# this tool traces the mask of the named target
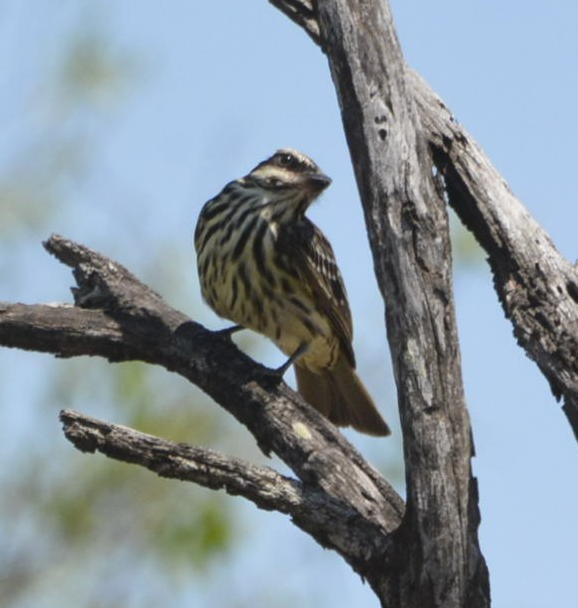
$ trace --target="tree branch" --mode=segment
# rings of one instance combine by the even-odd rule
[[[290,515],[295,524],[311,535],[324,547],[336,549],[354,563],[363,563],[371,553],[381,550],[383,529],[368,522],[355,511],[319,490],[282,475],[269,467],[257,466],[240,459],[225,455],[216,451],[173,442],[134,430],[125,426],[108,423],[71,410],[63,410],[60,414],[65,436],[79,451],[93,453],[97,451],[111,458],[145,467],[162,477],[192,482],[214,490],[223,489],[229,494],[241,496],[249,500],[261,509],[273,510]]]
[[[447,211],[433,184],[431,155],[420,128],[416,105],[406,82],[405,67],[387,1],[317,0],[320,35],[334,81],[366,219],[378,282],[385,300],[388,337],[395,372],[404,441],[407,495],[407,512],[397,540],[398,568],[391,572],[375,571],[376,587],[384,606],[435,606],[443,597],[443,606],[476,608],[489,605],[488,574],[476,535],[479,522],[476,485],[471,473],[470,459],[473,450],[461,376],[460,359],[452,291],[452,273]]]
[[[444,177],[448,200],[488,253],[498,293],[518,339],[549,380],[556,396],[564,395],[567,418],[578,431],[578,381],[577,272],[556,250],[547,236],[510,192],[490,163],[424,82],[405,67],[386,1],[336,0],[270,0],[322,46],[329,59],[364,207],[379,284],[387,304],[387,326],[399,395],[407,470],[408,507],[334,427],[273,374],[241,353],[231,341],[213,334],[169,306],[120,265],[83,246],[54,235],[44,246],[58,258],[73,268],[78,287],[73,290],[76,306],[0,304],[0,344],[54,353],[58,356],[97,355],[116,361],[136,359],[163,366],[200,386],[252,432],[264,453],[276,452],[296,473],[297,481],[213,451],[182,446],[68,411],[61,413],[68,438],[80,449],[101,452],[118,459],[140,464],[166,476],[172,476],[244,496],[262,508],[282,510],[322,545],[336,549],[371,584],[385,606],[488,607],[489,603],[488,574],[478,544],[477,488],[469,466],[472,447],[463,394],[453,304],[447,216],[430,178],[434,163]]]
[[[17,303],[0,302],[0,342],[3,346],[35,351],[53,353],[59,357],[71,357],[85,355],[100,355],[111,361],[119,361],[139,358],[130,349],[124,339],[124,333],[121,324],[101,310],[88,310],[65,304],[30,305]]]
[[[51,352],[58,356],[98,355],[113,361],[138,360],[162,366],[183,376],[203,389],[250,430],[265,453],[274,452],[294,470],[303,487],[313,488],[326,503],[342,510],[346,519],[370,531],[374,541],[362,551],[347,539],[355,535],[353,529],[344,538],[331,522],[297,510],[291,513],[298,525],[341,553],[362,576],[388,557],[389,533],[398,527],[404,511],[404,503],[382,476],[365,461],[336,428],[270,371],[240,352],[230,340],[214,334],[167,305],[160,296],[139,281],[123,266],[81,245],[55,235],[45,243],[46,249],[72,268],[78,286],[73,290],[76,306],[0,304],[0,345]]]
[[[444,176],[450,204],[488,254],[496,289],[506,315],[512,322],[517,340],[539,367],[548,380],[556,398],[564,397],[564,411],[578,439],[578,299],[578,269],[561,256],[549,236],[511,191],[479,146],[457,122],[440,99],[417,74],[412,72],[409,79],[434,156],[435,163]]]
[[[506,315],[511,320],[518,343],[537,364],[549,382],[556,399],[564,398],[564,411],[577,439],[578,435],[578,281],[578,269],[562,257],[547,234],[515,196],[479,146],[457,122],[443,102],[417,73],[405,67],[407,94],[416,104],[421,125],[433,152],[433,160],[444,176],[450,205],[489,255],[488,260],[494,276],[495,286]],[[287,2],[269,0],[302,28],[325,52],[309,2],[301,0]]]

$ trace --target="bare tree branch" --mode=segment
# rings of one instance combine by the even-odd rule
[[[318,0],[317,5],[320,36],[337,92],[346,135],[363,204],[378,283],[385,299],[387,332],[395,372],[403,434],[406,470],[407,510],[396,544],[399,566],[394,572],[375,572],[379,598],[387,606],[434,606],[443,597],[443,606],[479,608],[489,605],[488,572],[476,538],[479,521],[476,484],[471,472],[470,458],[473,452],[468,414],[465,405],[452,288],[452,274],[447,210],[433,183],[430,151],[421,129],[415,103],[406,82],[406,70],[388,5],[386,1]]]
[[[132,355],[124,340],[122,325],[101,310],[89,310],[75,307],[68,304],[59,304],[31,305],[16,303],[0,302],[0,341],[3,346],[35,351],[52,353],[60,357],[71,357],[83,355],[101,355],[112,361],[128,360],[137,357]]]
[[[489,256],[488,260],[494,275],[495,286],[506,315],[512,322],[518,342],[538,365],[548,380],[556,398],[564,397],[564,410],[578,439],[578,269],[561,256],[549,236],[516,197],[477,144],[455,120],[444,104],[416,73],[411,73],[410,80],[425,130],[433,150],[436,166],[443,172],[450,204],[465,224],[474,234]]]
[[[113,361],[138,360],[162,366],[183,376],[203,389],[250,430],[265,453],[274,452],[293,469],[303,487],[314,489],[320,500],[343,513],[343,519],[369,532],[373,540],[368,546],[361,532],[361,544],[354,545],[355,533],[353,527],[344,537],[330,519],[295,509],[291,513],[298,525],[309,532],[319,541],[338,550],[363,577],[389,557],[389,534],[398,527],[404,512],[404,503],[382,476],[365,461],[336,428],[270,371],[240,352],[230,340],[208,331],[165,303],[160,296],[139,281],[123,266],[81,245],[54,235],[44,244],[57,258],[72,267],[78,286],[73,289],[76,306],[0,304],[0,345],[51,352],[59,356],[97,355]],[[110,444],[110,455],[115,455],[119,444]],[[286,508],[288,504],[281,502],[278,508]],[[65,420],[73,420],[68,412]]]
[[[506,315],[511,320],[518,343],[536,363],[549,382],[555,397],[564,399],[564,411],[575,434],[578,439],[578,290],[578,269],[562,257],[547,234],[510,190],[507,184],[475,141],[456,121],[446,106],[417,73],[405,67],[408,96],[415,101],[422,127],[432,149],[434,163],[444,175],[450,204],[489,255],[488,260],[494,274],[495,286]],[[287,2],[269,0],[303,29],[325,51],[309,2],[298,0]]]
[[[317,489],[282,475],[269,467],[257,466],[240,459],[225,455],[210,449],[195,447],[162,439],[127,427],[102,421],[71,410],[63,410],[60,415],[65,435],[80,451],[93,453],[97,451],[111,458],[145,467],[163,477],[192,482],[211,489],[224,489],[228,494],[241,496],[249,500],[261,509],[278,511],[290,515],[293,521],[324,547],[335,549],[347,557],[352,563],[363,564],[372,555],[382,550],[383,530],[363,518],[354,510]]]
[[[439,98],[405,66],[386,0],[270,0],[321,45],[329,60],[363,204],[379,285],[387,305],[386,320],[398,391],[404,441],[408,500],[407,509],[392,488],[355,450],[334,427],[271,372],[242,355],[231,341],[212,333],[169,306],[121,265],[77,243],[53,235],[45,245],[59,260],[72,267],[78,287],[73,290],[76,306],[0,304],[0,344],[54,353],[58,356],[97,355],[113,361],[140,360],[165,367],[197,384],[249,429],[265,453],[275,452],[294,470],[297,480],[209,450],[176,444],[68,411],[61,413],[67,437],[82,451],[100,451],[113,458],[139,464],[165,476],[179,478],[244,496],[262,508],[283,511],[322,545],[336,549],[371,585],[385,607],[485,608],[490,602],[487,569],[476,538],[479,521],[477,487],[469,466],[473,448],[463,391],[451,281],[451,259],[446,208],[431,179],[434,165],[443,177],[449,202],[487,250],[500,298],[518,339],[549,380],[556,396],[564,395],[566,413],[576,432],[578,425],[577,307],[578,280],[575,268],[563,260],[541,228],[514,197],[478,147],[456,123]]]
[[[109,423],[72,410],[62,410],[60,416],[65,436],[80,451],[90,453],[99,452],[113,459],[143,466],[163,477],[193,482],[212,489],[224,489],[230,494],[244,496],[261,508],[289,513],[300,507],[306,499],[306,493],[299,482],[283,476],[269,467],[257,466],[242,460],[211,450],[174,442],[137,431],[126,426]]]

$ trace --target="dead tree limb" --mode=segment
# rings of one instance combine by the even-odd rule
[[[245,496],[258,505],[290,514],[296,523],[324,546],[336,549],[365,579],[380,565],[391,558],[390,534],[398,527],[404,512],[404,503],[381,475],[362,458],[337,429],[270,371],[240,352],[231,341],[207,330],[164,302],[160,296],[139,281],[123,266],[86,247],[55,235],[45,243],[45,248],[73,269],[77,285],[73,290],[75,305],[33,305],[0,303],[0,345],[52,353],[60,357],[87,355],[104,357],[112,362],[138,360],[162,366],[198,385],[248,428],[266,455],[274,452],[294,471],[298,479],[279,488],[278,502],[270,491],[269,502],[265,501],[266,483],[262,495]],[[127,429],[66,412],[62,416],[68,437],[82,450],[97,450],[112,457],[142,465],[159,472],[178,472],[174,460],[186,455],[212,461],[233,464],[228,457],[176,445]],[[270,484],[285,478],[247,465],[235,487],[230,481],[229,489],[241,492],[247,481],[262,473],[262,481]],[[198,470],[194,482],[219,486],[225,482],[224,472],[215,470],[213,481],[205,479]],[[300,498],[290,497],[291,492],[302,493]],[[308,512],[305,505],[318,507]],[[236,460],[235,465],[242,468],[242,461]],[[188,474],[195,476],[189,463]],[[323,503],[326,517],[320,513]]]
[[[415,606],[480,607],[489,605],[488,572],[476,538],[479,519],[476,484],[471,472],[470,459],[473,452],[468,414],[465,405],[452,288],[452,273],[447,209],[438,194],[432,179],[433,160],[422,130],[416,105],[406,81],[405,66],[387,3],[382,1],[318,0],[317,5],[320,42],[326,54],[336,90],[365,215],[378,283],[386,304],[386,324],[397,387],[404,442],[408,508],[395,545],[399,567],[393,572],[379,572],[376,586],[384,606]]]
[[[516,197],[476,142],[456,120],[449,109],[418,74],[405,65],[407,95],[415,102],[423,134],[431,147],[434,164],[444,176],[448,202],[487,253],[497,293],[506,315],[511,320],[518,343],[536,363],[548,381],[556,399],[564,399],[563,409],[578,440],[578,269],[560,254],[548,235]],[[269,0],[273,4],[299,25],[326,54],[330,52],[323,42],[314,3],[308,0]]]
[[[494,284],[506,316],[511,320],[518,343],[536,363],[548,381],[556,399],[564,398],[563,409],[575,434],[578,439],[578,269],[561,255],[546,232],[516,197],[477,144],[455,120],[447,108],[418,75],[411,73],[410,80],[423,125],[432,149],[435,163],[444,177],[449,203],[485,250],[494,276]]]
[[[361,458],[337,430],[273,374],[238,351],[231,342],[208,331],[172,308],[119,264],[83,246],[54,235],[45,245],[58,259],[75,269],[75,306],[0,304],[0,344],[54,353],[58,356],[98,355],[113,361],[140,360],[159,365],[196,383],[250,430],[265,453],[276,452],[298,477],[293,481],[265,467],[257,467],[214,452],[176,445],[67,411],[62,414],[67,435],[77,447],[142,465],[164,474],[241,494],[258,505],[287,513],[319,542],[338,551],[370,584],[385,607],[483,608],[490,605],[488,575],[477,537],[479,518],[476,483],[469,464],[473,449],[463,391],[451,280],[451,259],[446,205],[432,181],[434,167],[443,177],[446,197],[488,253],[499,296],[520,343],[545,373],[556,395],[564,397],[566,414],[576,430],[578,394],[576,305],[578,301],[577,270],[560,256],[547,236],[515,198],[476,145],[422,80],[406,68],[386,0],[272,0],[310,35],[325,51],[336,87],[367,224],[379,285],[387,305],[386,320],[398,391],[406,462],[407,507],[377,472]]]
[[[125,426],[108,423],[71,410],[63,410],[60,415],[66,437],[81,451],[90,453],[99,452],[111,458],[145,467],[162,477],[192,482],[214,490],[223,489],[229,494],[244,497],[261,509],[277,511],[289,515],[294,523],[308,533],[322,546],[336,549],[353,564],[363,564],[369,556],[383,550],[383,529],[367,520],[341,501],[333,499],[315,487],[282,475],[270,467],[258,466],[238,458],[228,456],[213,450],[173,442],[140,432]]]

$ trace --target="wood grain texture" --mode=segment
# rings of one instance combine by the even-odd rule
[[[487,252],[496,290],[507,317],[512,322],[514,333],[520,345],[537,364],[548,381],[557,400],[563,399],[563,409],[578,440],[578,294],[578,267],[561,256],[549,236],[511,191],[508,185],[476,142],[458,122],[443,101],[415,71],[405,65],[406,89],[415,102],[423,135],[431,148],[434,164],[444,176],[449,204]],[[269,0],[298,25],[327,53],[320,36],[318,21],[308,0]]]
[[[376,571],[374,585],[384,606],[488,606],[489,599],[487,571],[477,538],[479,519],[476,485],[471,473],[470,460],[473,450],[469,420],[464,398],[452,290],[452,273],[447,211],[431,180],[433,163],[412,94],[407,85],[404,63],[387,2],[321,0],[317,3],[320,38],[330,66],[363,205],[379,285],[386,304],[386,324],[396,380],[404,440],[407,494],[407,508],[404,521],[397,533],[397,567],[393,572]]]
[[[497,292],[521,346],[537,362],[557,397],[562,397],[569,422],[578,433],[578,272],[559,254],[548,236],[516,198],[477,145],[425,82],[405,65],[386,0],[270,0],[303,29],[325,51],[335,84],[364,210],[379,286],[386,302],[386,323],[397,385],[404,440],[408,506],[331,424],[268,370],[247,358],[231,341],[202,327],[171,307],[120,264],[80,244],[53,235],[44,246],[74,271],[74,305],[29,305],[0,302],[0,345],[52,353],[60,357],[95,355],[114,361],[139,360],[162,366],[198,385],[249,429],[265,454],[275,453],[295,472],[295,479],[213,451],[173,443],[69,411],[61,413],[66,435],[80,449],[135,463],[161,474],[241,495],[262,508],[285,512],[320,544],[338,551],[369,584],[387,608],[481,608],[490,605],[488,573],[477,539],[479,520],[477,488],[469,463],[474,449],[464,399],[451,282],[451,255],[444,195],[487,252]],[[443,181],[443,197],[431,181],[435,169]]]
[[[578,269],[560,254],[549,236],[517,198],[480,148],[463,127],[456,122],[448,108],[417,74],[410,73],[410,81],[425,132],[432,149],[435,163],[444,177],[449,203],[488,254],[488,261],[494,276],[494,285],[506,315],[511,320],[518,343],[537,364],[549,383],[556,399],[564,398],[563,408],[576,437],[578,439]]]
[[[73,289],[75,304],[32,305],[0,303],[0,345],[52,353],[59,357],[87,355],[104,357],[111,361],[138,360],[158,365],[181,375],[201,388],[248,428],[265,454],[276,453],[294,472],[297,477],[277,497],[266,485],[283,480],[272,473],[247,465],[236,486],[230,480],[229,487],[262,507],[290,514],[297,525],[308,532],[322,545],[336,550],[364,577],[389,555],[391,532],[398,528],[404,512],[404,502],[377,471],[362,458],[337,429],[273,373],[244,355],[229,339],[208,330],[166,304],[160,296],[142,283],[120,264],[78,243],[54,235],[45,244],[46,249],[72,268],[77,285]],[[110,457],[139,464],[155,470],[161,456],[163,472],[171,471],[180,479],[175,462],[185,454],[209,455],[136,432],[67,412],[62,417],[68,437],[80,450],[99,451]],[[217,468],[192,474],[189,480],[211,487],[221,487],[225,480]],[[261,475],[268,502],[258,493],[249,494],[248,479],[256,479]],[[302,492],[301,502],[290,507],[287,492]],[[212,453],[214,457],[242,469],[243,462]],[[151,456],[151,445],[162,450]],[[320,504],[324,502],[325,516]]]
[[[427,357],[447,356],[455,337],[453,313],[444,316],[443,300],[450,304],[446,262],[439,266],[434,255],[421,255],[436,245],[434,231],[440,229],[439,245],[444,259],[449,260],[445,220],[435,196],[425,190],[434,169],[441,178],[443,195],[488,254],[497,294],[522,346],[548,379],[555,397],[564,399],[564,411],[577,438],[578,434],[578,270],[560,255],[549,237],[514,195],[484,153],[420,76],[404,65],[386,0],[362,1],[318,0],[316,20],[312,17],[309,4],[300,0],[270,0],[301,27],[327,56],[334,78],[371,241],[377,277],[386,301],[390,345],[394,362],[402,360],[403,340],[407,340],[413,329],[412,295],[419,292],[404,264],[399,248],[411,251],[412,243],[402,239],[407,220],[418,227],[412,231],[415,271],[441,270],[442,284],[423,292],[432,314],[431,324],[436,340],[415,341],[413,351]],[[408,406],[413,394],[403,377],[413,371],[398,366],[397,380],[404,431],[405,457],[408,474],[408,508],[398,542],[420,547],[399,568],[413,570],[419,590],[410,597],[395,596],[405,585],[390,573],[381,600],[387,606],[487,606],[490,601],[487,571],[475,537],[479,520],[476,483],[469,473],[469,492],[458,488],[465,479],[465,441],[455,429],[466,428],[465,415],[461,423],[455,410],[448,412],[452,432],[446,437],[459,453],[454,499],[461,501],[468,495],[467,522],[462,518],[464,504],[446,512],[442,501],[424,499],[417,484],[411,484],[412,471],[423,467],[424,474],[432,473],[432,483],[421,487],[426,492],[440,493],[434,478],[443,473],[428,427]],[[455,562],[440,544],[451,547],[448,535],[465,535],[462,548],[469,544],[473,553],[461,553]],[[424,538],[421,544],[414,537],[421,524],[419,514],[410,520],[415,508],[422,510]],[[396,314],[402,318],[406,310],[407,326],[391,320]],[[430,215],[421,213],[419,194],[423,194],[421,205],[430,205]],[[418,183],[408,186],[407,167]],[[454,577],[460,559],[467,570]],[[435,544],[434,552],[428,552],[427,534]],[[441,318],[447,324],[445,336],[438,326]],[[441,365],[439,380],[451,369]],[[398,296],[406,288],[410,294],[405,301]],[[412,373],[427,378],[417,366]],[[457,514],[459,521],[455,529],[451,521]],[[423,154],[423,141],[432,155]],[[421,565],[430,559],[430,568]],[[453,499],[450,491],[444,498]]]
[[[326,493],[312,486],[280,474],[270,467],[258,466],[241,459],[223,454],[217,451],[173,442],[140,432],[125,426],[105,422],[72,410],[63,410],[60,415],[65,435],[80,451],[90,453],[99,452],[114,459],[143,466],[162,477],[191,482],[216,490],[224,489],[228,494],[242,496],[263,510],[274,510],[289,515],[295,524],[313,537],[324,547],[336,549],[353,561],[363,563],[372,552],[380,549],[383,531],[380,526],[368,521],[344,502],[330,498]]]

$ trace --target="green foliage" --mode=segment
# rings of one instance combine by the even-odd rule
[[[231,527],[231,521],[230,502],[222,500],[220,496],[206,490],[204,499],[185,502],[187,509],[174,509],[171,513],[171,525],[159,525],[159,534],[156,538],[158,545],[157,550],[163,552],[171,562],[172,567],[182,568],[188,564],[194,566],[194,571],[202,573],[206,571],[211,562],[211,557],[217,557],[225,551],[229,550],[235,537]],[[166,514],[157,512],[159,517],[163,518]]]

